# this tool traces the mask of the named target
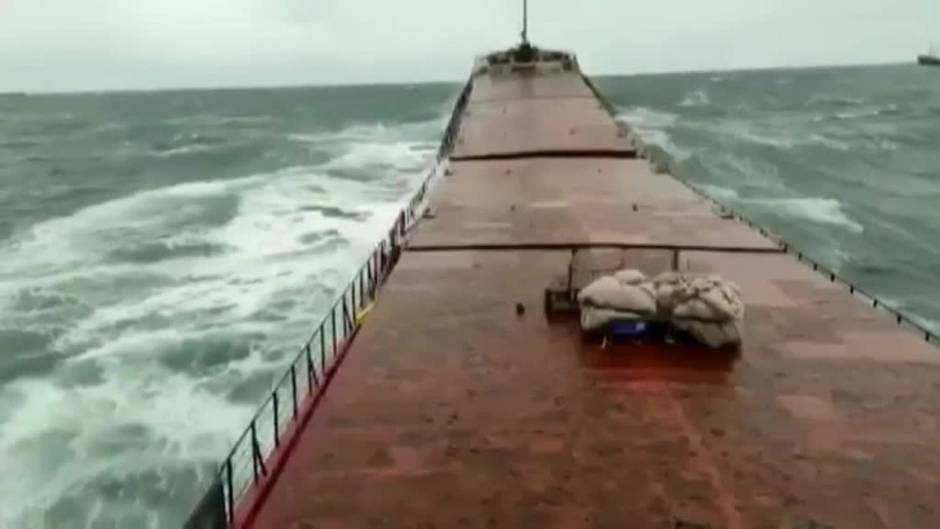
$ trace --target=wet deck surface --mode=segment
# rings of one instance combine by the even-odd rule
[[[433,217],[420,224],[410,242],[411,247],[443,246],[585,243],[622,243],[766,249],[777,248],[775,244],[737,221],[720,218],[713,210],[711,204],[672,178],[652,173],[645,160],[583,159],[550,159],[531,158],[526,160],[453,163],[451,175],[437,185],[432,200]]]
[[[748,230],[711,213],[707,204],[667,176],[653,175],[638,162],[619,160],[526,160],[510,162],[463,162],[438,186],[433,199],[434,217],[421,223],[349,352],[348,357],[262,509],[254,528],[474,527],[667,528],[679,520],[725,529],[829,527],[843,529],[940,527],[940,449],[940,352],[789,255],[765,252],[772,245]],[[717,272],[740,284],[747,308],[743,350],[717,352],[670,345],[619,345],[605,349],[582,337],[574,320],[548,321],[541,309],[543,288],[566,271],[571,253],[560,250],[465,250],[460,244],[609,239],[651,239],[699,245],[750,245],[764,253],[680,252],[682,270]],[[653,273],[670,265],[672,253],[664,250],[618,251],[617,261]],[[453,245],[450,251],[419,251],[425,243]],[[562,109],[553,119],[567,125],[578,116]],[[463,136],[467,146],[476,133],[472,127]],[[640,203],[639,213],[619,202]]]
[[[474,89],[470,99],[471,104],[499,101],[525,99],[550,98],[585,98],[596,104],[594,94],[577,73],[560,73],[552,76],[532,77],[521,83],[517,78],[507,77],[480,76],[475,80]]]
[[[560,74],[554,77],[536,77],[524,79],[498,78],[483,77],[476,80],[452,157],[480,156],[539,151],[603,151],[626,153],[631,152],[618,127],[579,76],[572,74]]]

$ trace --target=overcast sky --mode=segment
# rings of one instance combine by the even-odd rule
[[[0,0],[0,90],[57,91],[172,87],[251,86],[454,80],[465,78],[474,54],[513,43],[517,37],[521,18],[518,0]],[[530,0],[530,36],[536,44],[576,50],[587,73],[604,74],[805,65],[912,61],[940,31],[932,0]]]

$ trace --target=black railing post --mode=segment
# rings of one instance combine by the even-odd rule
[[[331,309],[331,331],[332,343],[331,356],[335,354],[337,346],[336,325],[336,305]],[[321,369],[325,369],[325,364],[321,365]]]
[[[376,290],[378,290],[378,286],[382,283],[382,260],[385,254],[385,239],[379,242],[379,247],[375,255],[375,280]]]
[[[320,331],[320,370],[324,375],[325,379],[326,365],[326,345],[324,333],[324,329],[323,324],[321,324]]]
[[[375,252],[374,250],[370,256],[369,255],[369,260],[366,264],[366,270],[369,282],[369,301],[375,301]]]
[[[360,311],[365,307],[365,302],[364,298],[365,294],[365,279],[364,269],[360,268],[358,275],[360,296],[360,304],[358,308]]]
[[[357,297],[356,290],[357,282],[354,277],[350,287],[351,295],[351,301],[353,313],[354,317],[355,316],[357,304]],[[361,292],[360,295],[361,298]]]
[[[314,382],[318,387],[319,384],[316,373],[315,367],[313,363],[310,346],[309,341],[305,347],[305,351],[307,368],[308,394],[313,394]]]
[[[279,430],[278,423],[279,425],[278,395],[278,389],[276,388],[272,393],[273,415],[273,435],[274,443],[275,447],[279,446]]]
[[[250,429],[252,448],[253,471],[255,484],[259,483],[259,476],[265,476],[267,474],[260,448],[260,445],[257,436],[257,429],[255,420],[253,419],[250,425]]]
[[[233,526],[235,514],[234,511],[234,497],[235,493],[233,485],[234,480],[233,475],[233,465],[231,457],[226,459],[225,468],[226,480],[228,491],[226,498],[227,502],[228,520],[229,526]]]
[[[386,241],[387,240],[383,239],[380,244],[380,248],[378,268],[378,272],[377,274],[379,284],[384,280],[385,271],[386,251]]]
[[[293,418],[296,419],[298,414],[297,392],[296,371],[294,364],[292,364],[290,370],[292,392]]]
[[[342,302],[342,306],[344,321],[344,338],[346,338],[351,332],[354,327],[350,316],[346,295],[344,293]],[[353,298],[352,303],[355,304],[354,295],[354,289],[349,289],[351,290],[350,294]]]

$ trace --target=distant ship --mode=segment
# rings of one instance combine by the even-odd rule
[[[918,64],[925,66],[940,66],[940,55],[938,55],[937,51],[935,46],[930,46],[928,53],[924,54],[918,56]]]

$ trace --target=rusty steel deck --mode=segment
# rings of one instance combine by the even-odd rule
[[[575,157],[455,162],[449,175],[435,187],[429,215],[410,234],[408,246],[351,347],[345,361],[254,521],[255,528],[477,527],[668,528],[682,522],[686,527],[796,529],[815,527],[854,529],[940,527],[940,354],[935,348],[743,225],[718,215],[711,205],[669,176],[652,174],[643,160],[579,157],[577,150],[626,149],[621,133],[579,77],[562,76],[477,78],[455,155],[552,149],[575,152]],[[543,288],[565,271],[571,255],[564,245],[599,243],[647,245],[641,249],[606,249],[607,256],[654,273],[668,266],[676,249],[681,270],[716,272],[740,284],[747,310],[743,346],[739,354],[656,345],[616,345],[605,349],[581,337],[576,320],[549,321],[541,310]]]

